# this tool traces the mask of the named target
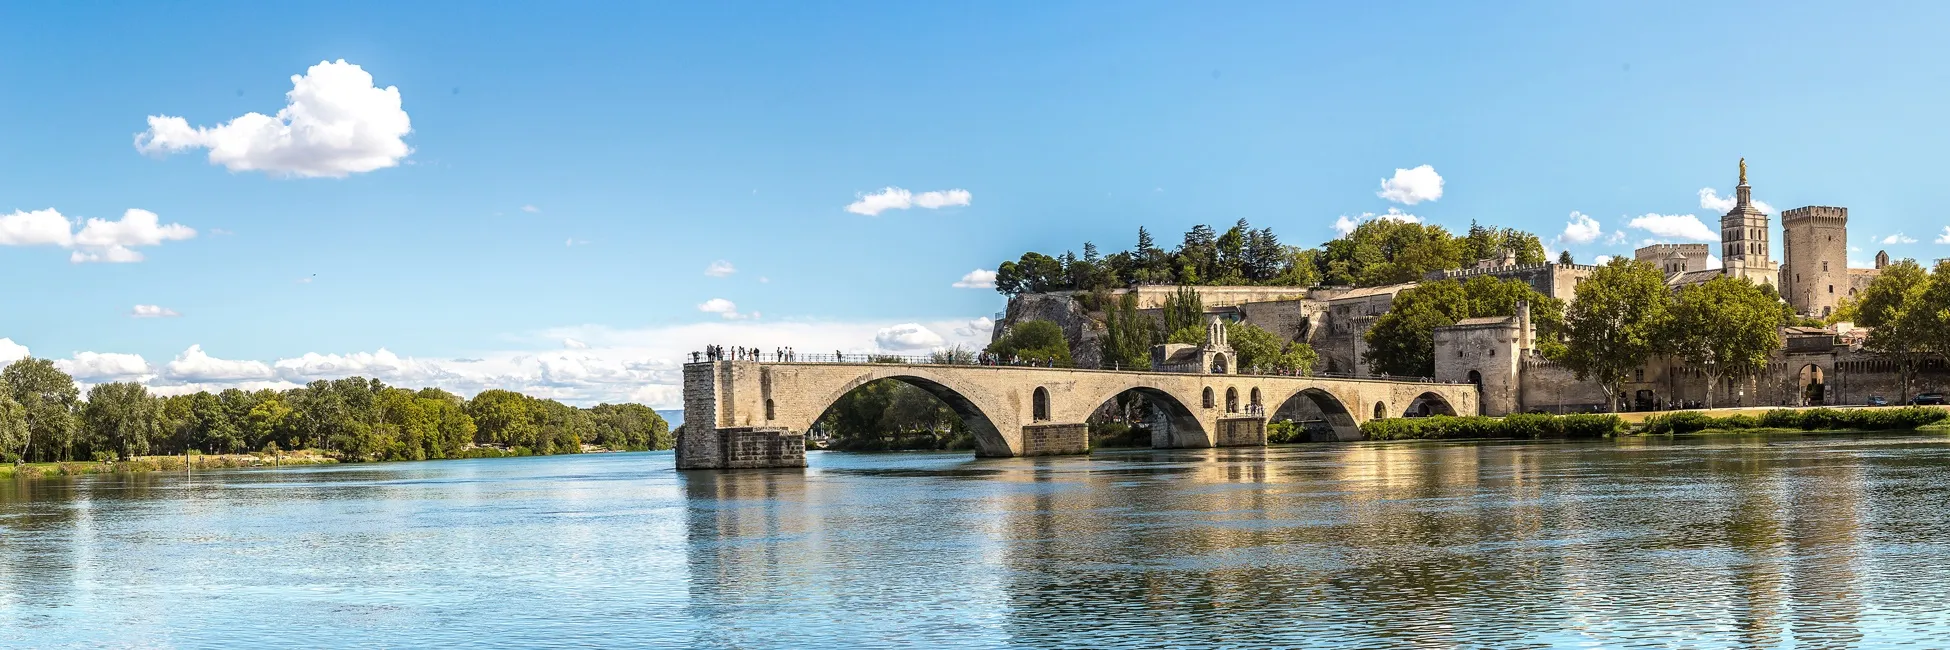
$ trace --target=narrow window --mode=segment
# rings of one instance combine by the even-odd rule
[[[776,419],[774,401],[771,399],[767,399],[765,403],[765,418],[768,420]]]
[[[1209,386],[1203,389],[1202,398],[1202,404],[1203,408],[1215,408],[1215,402],[1214,391]]]
[[[1050,400],[1048,391],[1043,387],[1037,387],[1033,393],[1032,402],[1032,416],[1035,421],[1046,421],[1050,419]]]
[[[1226,412],[1231,413],[1237,413],[1239,410],[1239,398],[1237,389],[1229,386],[1226,396]]]

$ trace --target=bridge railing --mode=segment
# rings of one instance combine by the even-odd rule
[[[1072,364],[1025,360],[996,360],[980,356],[914,355],[832,353],[828,354],[800,353],[795,352],[776,354],[770,352],[732,360],[774,363],[886,364],[907,365],[947,365],[1001,367],[1030,367],[1075,369]],[[1434,383],[1457,384],[1462,382],[1438,381],[1431,377],[1376,375],[1364,375],[1342,372],[1312,372],[1304,373],[1288,370],[1258,370],[1233,373],[1238,375],[1296,377],[1413,383]],[[1127,369],[1116,366],[1089,370],[1143,372],[1167,372],[1189,374],[1201,374],[1196,364],[1174,364],[1161,370],[1147,366]],[[698,353],[693,362],[710,360]]]

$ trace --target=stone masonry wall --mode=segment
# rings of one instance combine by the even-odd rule
[[[1221,447],[1266,446],[1266,419],[1259,417],[1228,417],[1218,419],[1215,446]]]
[[[1088,425],[1083,423],[1063,424],[1028,425],[1022,427],[1023,456],[1062,455],[1087,453],[1089,445]]]
[[[738,427],[718,430],[724,454],[720,467],[730,469],[786,467],[806,467],[804,435],[782,429]]]

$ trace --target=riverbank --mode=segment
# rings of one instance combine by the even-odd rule
[[[296,450],[281,454],[227,454],[215,455],[193,454],[186,456],[140,456],[124,461],[97,462],[83,461],[31,463],[0,466],[0,479],[21,478],[43,478],[94,474],[169,471],[200,470],[233,468],[336,464],[338,460],[315,450]]]

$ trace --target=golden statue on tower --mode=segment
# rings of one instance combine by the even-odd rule
[[[1739,161],[1739,185],[1747,185],[1747,166],[1743,156]]]

